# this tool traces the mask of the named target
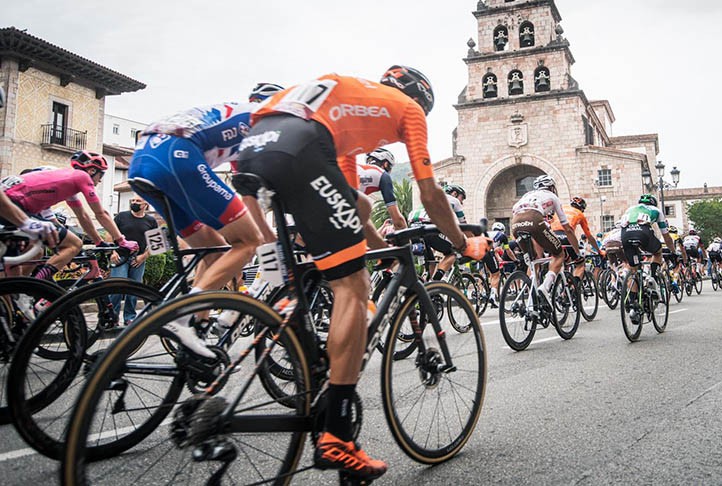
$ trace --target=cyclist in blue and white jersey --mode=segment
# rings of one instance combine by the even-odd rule
[[[217,176],[213,169],[225,163],[235,160],[244,139],[250,128],[250,117],[260,104],[231,102],[188,109],[154,122],[143,130],[129,168],[129,178],[150,182],[168,197],[171,215],[164,214],[164,208],[155,195],[138,190],[139,195],[147,201],[165,218],[172,217],[180,235],[192,247],[221,246],[230,243],[231,249],[227,252],[206,257],[204,268],[199,268],[191,293],[220,288],[234,276],[240,274],[244,265],[250,260],[256,247],[264,240],[270,241],[276,238],[263,224],[263,233],[254,221],[263,219],[262,209],[254,198],[246,197],[245,202]],[[215,357],[186,321],[171,322],[165,327],[175,334],[185,346],[198,355],[208,358]],[[279,86],[262,83],[250,94],[255,102],[283,89]]]

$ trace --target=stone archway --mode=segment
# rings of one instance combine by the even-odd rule
[[[517,156],[510,155],[501,158],[490,165],[488,169],[474,184],[474,194],[479,196],[474,198],[474,213],[477,217],[486,216],[489,220],[507,218],[511,216],[511,207],[518,198],[516,194],[516,179],[528,176],[536,176],[544,173],[548,174],[555,179],[560,197],[564,200],[569,198],[570,190],[566,177],[550,162],[540,157],[531,155]],[[488,214],[490,208],[494,211],[494,215]],[[493,207],[487,207],[491,201]]]

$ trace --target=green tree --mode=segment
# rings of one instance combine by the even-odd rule
[[[704,237],[704,241],[708,241],[713,238],[718,236],[722,237],[722,200],[717,199],[706,200],[693,203],[687,206],[687,214],[689,219],[694,225],[695,229],[702,233]]]
[[[394,192],[399,210],[405,218],[412,210],[412,187],[410,182],[408,179],[404,179],[398,182],[394,182]],[[383,224],[384,220],[389,217],[388,212],[383,199],[379,199],[374,203],[371,216],[373,223],[377,229]]]

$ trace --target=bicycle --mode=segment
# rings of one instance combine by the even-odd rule
[[[77,401],[69,429],[61,476],[62,484],[85,484],[114,470],[111,465],[90,463],[86,454],[88,441],[116,441],[116,437],[100,430],[105,402],[117,403],[117,393],[109,388],[115,380],[128,379],[127,364],[132,357],[135,366],[145,354],[135,349],[143,343],[151,360],[160,338],[173,339],[162,328],[168,321],[203,309],[232,309],[256,321],[257,336],[202,393],[178,405],[170,422],[170,436],[160,432],[151,445],[135,453],[130,460],[137,462],[141,453],[152,455],[149,468],[164,458],[184,465],[173,470],[195,485],[206,481],[217,485],[226,473],[245,482],[287,484],[293,475],[311,467],[297,470],[307,433],[314,438],[320,433],[324,406],[323,393],[328,365],[309,318],[305,295],[295,289],[304,269],[292,259],[281,203],[261,187],[261,200],[271,205],[276,219],[283,272],[295,297],[275,306],[281,313],[246,295],[206,291],[174,300],[156,309],[122,334],[95,367]],[[480,415],[486,381],[486,349],[479,321],[470,303],[457,289],[441,281],[423,285],[417,277],[408,243],[404,246],[369,252],[369,259],[396,259],[399,265],[370,323],[362,369],[366,366],[383,331],[388,328],[385,350],[382,361],[382,399],[384,411],[396,443],[414,460],[432,465],[452,458],[467,442]],[[472,332],[462,335],[444,333],[430,298],[435,295],[456,299],[471,323]],[[286,375],[286,395],[282,401],[269,396],[261,380],[267,357],[275,352],[292,371]],[[405,320],[415,313],[420,317],[414,327],[416,349],[413,359],[394,360],[396,337]],[[416,397],[432,393],[434,405],[451,393],[459,406],[440,406],[449,415],[458,415],[442,425],[428,402],[411,399],[405,394],[414,389]],[[166,354],[163,363],[155,363],[157,373],[163,372],[167,382],[182,377],[187,370]],[[398,243],[426,233],[426,227],[404,230],[396,236]],[[272,341],[260,358],[246,360],[265,335]],[[261,185],[257,176],[237,175],[234,179],[235,187],[248,182]],[[156,481],[158,472],[131,479],[134,484]],[[113,427],[121,435],[127,432],[128,421]],[[428,437],[428,430],[443,431],[443,436]],[[207,462],[219,463],[217,471],[208,470]],[[174,404],[166,403],[163,409],[169,414]],[[362,410],[358,396],[353,410]],[[231,374],[239,381],[230,385],[228,379]],[[121,475],[113,477],[119,482],[126,478]],[[416,384],[405,388],[405,380]]]
[[[713,291],[717,291],[722,283],[720,279],[720,273],[718,267],[720,263],[713,258],[712,261],[710,275],[710,280]]]
[[[638,340],[646,317],[647,322],[652,322],[655,329],[658,333],[664,332],[668,321],[670,293],[669,284],[663,273],[658,272],[652,277],[646,267],[651,265],[651,261],[641,261],[641,257],[649,257],[653,255],[640,251],[641,242],[632,240],[628,242],[635,248],[635,266],[641,266],[638,270],[628,272],[623,279],[622,288],[622,304],[620,308],[624,334],[631,343]]]
[[[531,234],[520,231],[517,235],[520,247],[524,250],[524,263],[530,270],[531,277],[522,271],[516,271],[509,276],[501,292],[499,308],[499,318],[502,334],[508,346],[515,351],[521,351],[527,348],[534,337],[537,327],[548,328],[551,324],[556,329],[559,336],[566,340],[571,339],[578,329],[581,316],[579,294],[576,283],[569,272],[565,271],[560,272],[556,279],[551,294],[552,302],[549,306],[538,297],[538,290],[541,279],[541,269],[551,261],[551,257],[547,257],[536,259]],[[569,319],[571,313],[575,315]]]
[[[678,263],[680,255],[676,253],[671,253],[668,249],[663,249],[664,269],[665,274],[670,286],[670,293],[679,304],[683,299],[685,294],[685,287],[686,287],[683,274],[683,268],[681,263]]]

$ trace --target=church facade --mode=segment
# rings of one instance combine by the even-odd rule
[[[478,40],[469,39],[467,56],[468,80],[455,106],[458,113],[458,125],[454,132],[452,157],[435,164],[435,171],[440,181],[461,184],[467,192],[465,207],[470,223],[485,215],[491,221],[509,222],[513,203],[530,188],[534,178],[545,173],[556,179],[559,195],[564,203],[574,196],[584,197],[589,205],[586,213],[593,230],[608,229],[644,191],[642,171],[653,170],[660,145],[657,134],[613,136],[611,130],[616,117],[609,102],[589,100],[571,74],[571,67],[575,61],[560,24],[561,16],[553,0],[488,0],[478,2],[474,14],[478,22]]]

